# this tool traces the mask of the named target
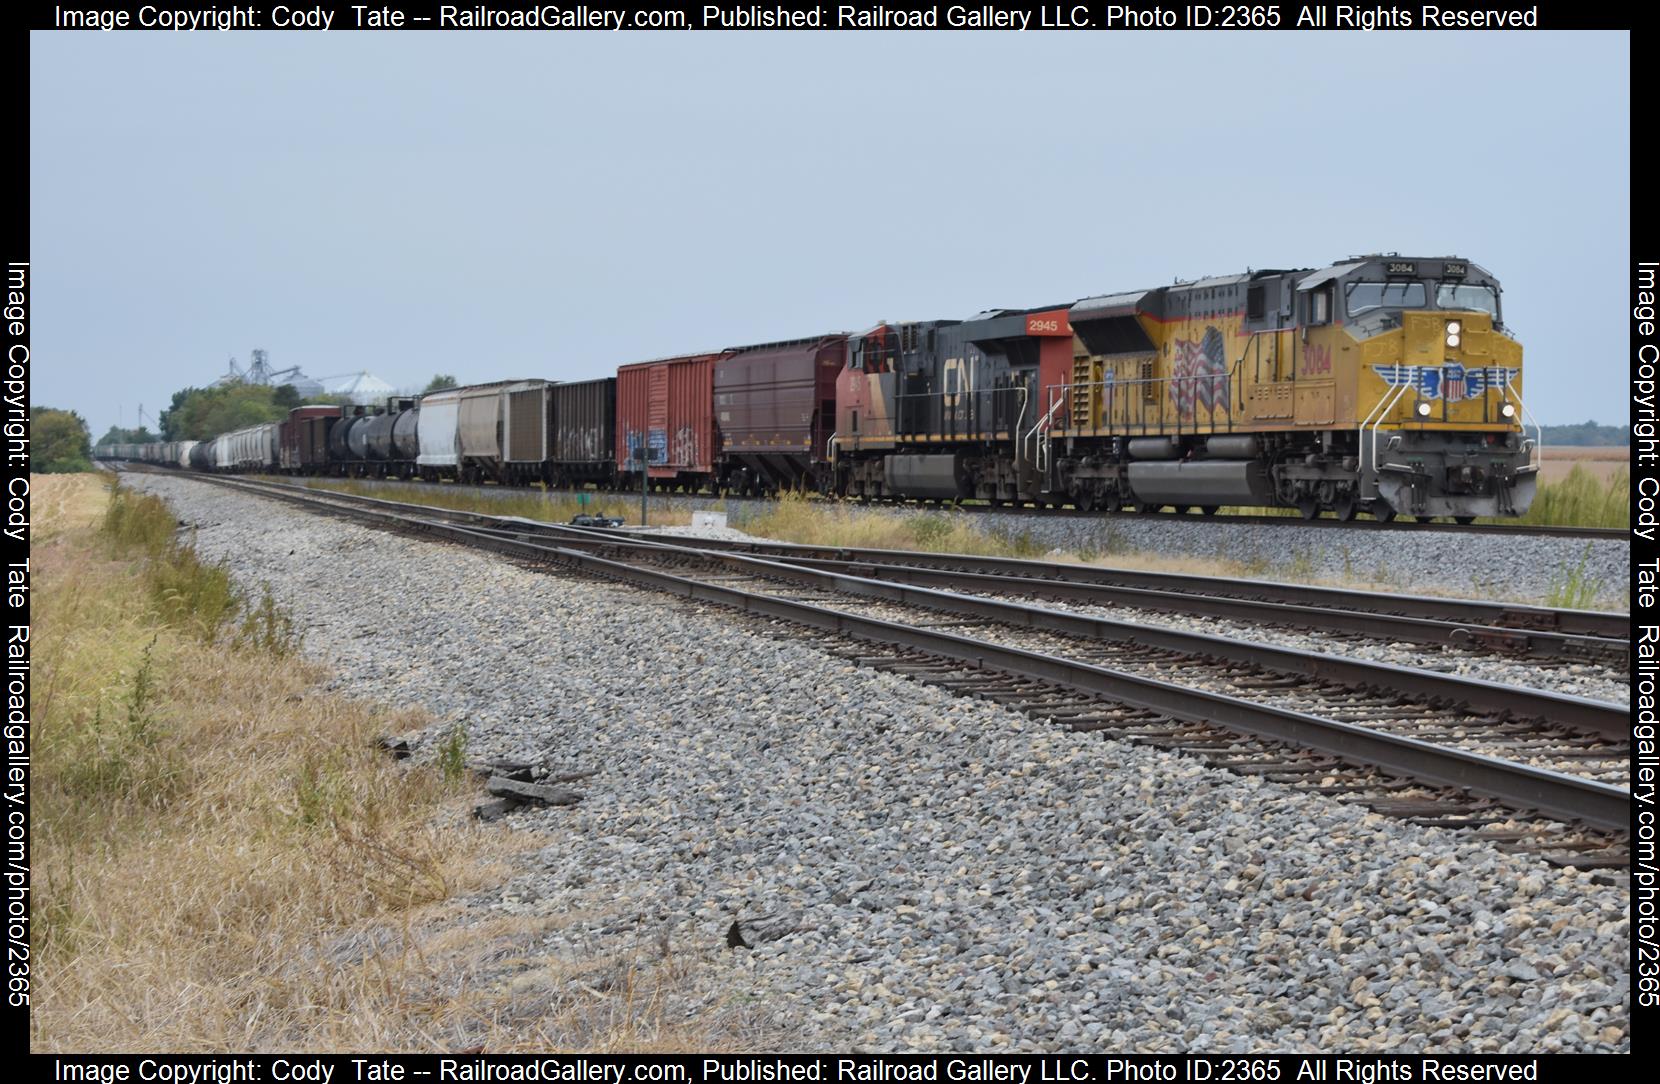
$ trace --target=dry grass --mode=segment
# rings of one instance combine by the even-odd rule
[[[580,503],[574,494],[537,489],[489,488],[481,491],[444,484],[373,485],[354,480],[332,479],[307,479],[304,484],[314,488],[418,505],[500,516],[515,516],[549,523],[567,523],[579,514],[617,516],[632,524],[639,523],[639,495],[589,490],[587,504]],[[683,525],[690,522],[690,511],[666,504],[662,499],[653,497],[648,507],[651,526]]]
[[[1542,484],[1548,485],[1565,480],[1574,469],[1583,469],[1600,482],[1608,483],[1623,468],[1629,473],[1631,451],[1629,446],[1605,447],[1546,446],[1541,464],[1540,478]]]
[[[748,533],[782,541],[808,544],[1014,557],[1035,557],[1045,552],[1028,534],[1001,535],[982,530],[978,514],[946,511],[902,513],[880,508],[873,509],[817,500],[786,492],[754,513],[745,516],[739,526]]]
[[[110,497],[95,475],[35,477],[35,786],[30,857],[34,870],[35,985],[30,1040],[35,1051],[439,1050],[472,1048],[701,1050],[729,1046],[719,1020],[668,1020],[662,1005],[699,975],[696,959],[647,950],[571,964],[537,952],[537,945],[564,916],[504,919],[465,904],[462,894],[503,881],[516,854],[550,839],[478,825],[465,815],[477,783],[385,757],[372,746],[375,736],[428,726],[430,718],[321,692],[319,667],[273,654],[271,644],[209,635],[158,601],[150,567],[171,551],[133,544],[104,529]],[[538,1000],[519,996],[527,982],[543,991]]]

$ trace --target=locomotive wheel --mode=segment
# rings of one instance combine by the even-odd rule
[[[1435,516],[1419,515],[1414,517],[1416,522],[1424,524],[1433,523],[1435,519]]]
[[[1467,526],[1473,524],[1476,518],[1474,515],[1460,515],[1453,517],[1454,522],[1459,525]]]
[[[1296,506],[1303,520],[1314,520],[1320,516],[1320,506],[1317,500],[1311,496],[1304,496],[1297,500]]]
[[[1334,502],[1334,514],[1339,521],[1346,522],[1353,521],[1356,517],[1358,509],[1357,503],[1352,495],[1347,495]]]
[[[1191,511],[1191,506],[1183,505],[1177,505],[1173,507],[1174,514],[1183,516],[1188,515]]]
[[[1096,508],[1096,495],[1092,492],[1086,491],[1078,494],[1074,499],[1074,504],[1078,511],[1086,513],[1093,512]]]
[[[1199,507],[1204,516],[1213,516],[1217,514],[1220,506],[1216,505],[1204,505]]]
[[[1144,514],[1154,514],[1163,511],[1163,505],[1146,502],[1142,502],[1139,506],[1138,511]]]
[[[1121,511],[1123,507],[1123,502],[1120,496],[1115,492],[1104,495],[1102,503],[1103,510],[1110,513],[1117,513]]]
[[[1371,515],[1379,522],[1388,523],[1393,521],[1397,515],[1396,510],[1390,506],[1379,501],[1373,504],[1371,508]]]

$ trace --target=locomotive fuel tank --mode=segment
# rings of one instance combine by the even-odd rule
[[[1273,503],[1273,487],[1267,478],[1264,464],[1248,460],[1199,460],[1183,462],[1134,461],[1128,465],[1129,481],[1136,497],[1147,504],[1176,506],[1265,505]]]
[[[964,464],[961,456],[954,453],[941,454],[894,454],[886,456],[883,461],[888,491],[896,495],[916,498],[953,500],[971,495]]]

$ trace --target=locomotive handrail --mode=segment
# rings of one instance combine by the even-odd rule
[[[1010,427],[1013,438],[1016,474],[1018,481],[1019,473],[1021,452],[1024,442],[1021,438],[1019,426],[1026,407],[1030,400],[1030,388],[1026,383],[1022,383],[1017,389],[1020,393],[1019,407],[1014,414],[1014,420]]]
[[[1050,386],[1051,393],[1058,390],[1064,393],[1057,399],[1052,395],[1052,403],[1048,411],[1041,416],[1023,438],[1031,441],[1035,436],[1034,462],[1039,473],[1047,480],[1049,465],[1047,452],[1051,449],[1052,436],[1038,436],[1039,431],[1052,429],[1052,419],[1061,406],[1067,402],[1067,397],[1064,392],[1066,385]]]
[[[1411,366],[1411,379],[1396,386],[1393,390],[1394,394],[1380,399],[1379,403],[1361,424],[1360,433],[1362,437],[1361,448],[1364,454],[1365,446],[1364,436],[1367,423],[1371,423],[1372,427],[1370,468],[1373,476],[1371,480],[1371,497],[1377,497],[1376,475],[1377,471],[1377,443],[1379,431],[1384,420],[1403,396],[1409,387],[1415,387],[1422,366]],[[1364,493],[1367,477],[1365,473],[1366,464],[1363,462],[1361,479]]]
[[[1530,456],[1530,462],[1536,469],[1542,466],[1543,454],[1542,426],[1531,413],[1522,398],[1521,393],[1512,387],[1512,377],[1505,367],[1489,367],[1489,373],[1496,368],[1504,374],[1501,384],[1501,394],[1507,399],[1513,394],[1525,420],[1533,424],[1536,432],[1534,447],[1534,455]]]

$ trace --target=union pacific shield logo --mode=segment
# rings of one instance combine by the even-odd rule
[[[1381,365],[1372,367],[1391,389],[1407,386],[1415,390],[1420,398],[1433,400],[1443,398],[1451,403],[1479,397],[1489,389],[1508,387],[1519,373],[1519,369],[1504,367],[1468,368],[1458,363],[1448,363],[1443,366]]]
[[[1442,367],[1442,395],[1448,402],[1457,402],[1469,397],[1464,365],[1457,363],[1448,363]]]

